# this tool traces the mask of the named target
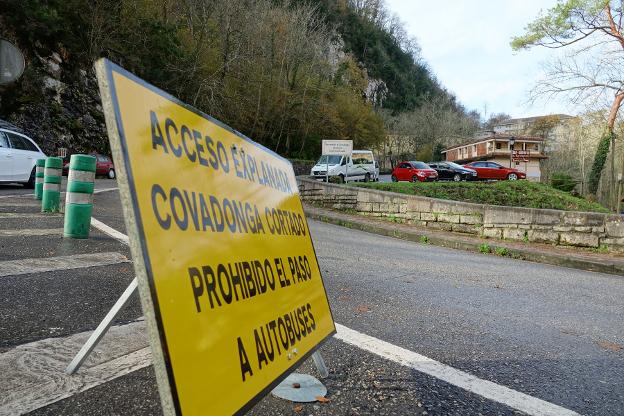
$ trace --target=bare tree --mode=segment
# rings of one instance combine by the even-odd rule
[[[511,47],[516,50],[539,46],[552,49],[571,48],[575,51],[551,63],[547,69],[545,78],[539,82],[532,93],[533,97],[544,96],[565,95],[574,103],[584,103],[601,98],[610,97],[609,114],[606,121],[604,140],[606,144],[599,146],[594,160],[593,173],[590,183],[590,192],[595,193],[609,147],[615,148],[615,125],[619,110],[624,100],[624,69],[622,57],[624,50],[624,33],[622,29],[623,9],[622,2],[606,0],[559,0],[556,6],[540,16],[526,27],[526,34],[512,39]],[[611,173],[612,184],[616,173],[612,168]]]

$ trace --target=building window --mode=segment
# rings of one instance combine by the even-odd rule
[[[501,149],[501,143],[496,143],[496,149],[499,150]]]

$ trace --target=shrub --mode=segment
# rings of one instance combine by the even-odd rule
[[[600,140],[599,144],[597,148],[590,174],[589,178],[588,189],[591,194],[596,194],[603,169],[609,152],[610,144],[611,139],[614,133],[610,132],[606,132]]]
[[[488,254],[491,252],[491,247],[486,243],[484,243],[479,246],[479,250],[481,253]]]
[[[494,250],[497,255],[505,257],[510,255],[508,254],[510,254],[508,249],[504,247],[496,247],[495,250]]]
[[[566,192],[571,192],[575,187],[577,183],[570,175],[561,172],[557,172],[552,175],[551,182],[551,186],[559,190]]]

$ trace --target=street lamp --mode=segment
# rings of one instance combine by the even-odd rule
[[[513,156],[513,149],[515,142],[515,137],[511,136],[509,140],[510,161],[510,163],[509,167],[512,168]]]

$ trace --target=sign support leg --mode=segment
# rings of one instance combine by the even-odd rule
[[[137,288],[137,280],[135,277],[130,284],[125,290],[86,342],[70,363],[65,370],[65,373],[70,375],[76,373],[81,366],[101,339],[106,333],[116,318],[128,303],[131,296]]]
[[[324,378],[328,377],[329,373],[323,358],[318,350],[312,354],[312,358],[317,369],[320,375],[320,378]]]

